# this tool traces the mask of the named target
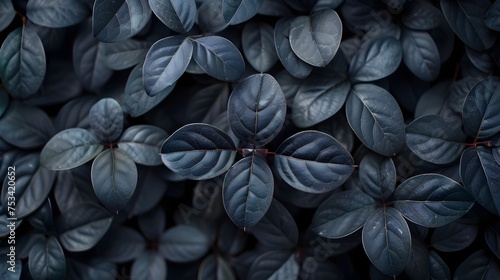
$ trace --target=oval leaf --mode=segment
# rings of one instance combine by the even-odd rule
[[[38,25],[53,28],[59,28],[66,27],[77,24],[89,16],[90,12],[86,4],[79,0],[31,0],[26,6],[26,14],[29,20]]]
[[[487,228],[484,232],[484,237],[488,246],[493,253],[497,256],[497,259],[500,255],[500,222],[496,221],[498,222],[495,222]]]
[[[273,195],[274,183],[272,172],[264,159],[260,158],[259,155],[252,155],[237,162],[230,168],[226,174],[224,181],[222,194],[224,207],[232,221],[239,227],[245,230],[252,227],[259,222],[266,213],[271,203]]]
[[[270,142],[280,131],[284,123],[286,115],[286,99],[280,86],[276,80],[270,74],[254,74],[241,81],[234,89],[229,98],[228,105],[228,116],[231,129],[239,139],[251,144],[255,147],[264,145]]]
[[[159,253],[169,261],[182,263],[185,262],[190,262],[201,258],[208,250],[211,242],[205,234],[195,227],[187,225],[177,225],[167,230],[160,238]]]
[[[252,21],[245,24],[245,25],[242,31],[242,47],[245,57],[252,67],[261,73],[269,71],[275,64],[279,60],[274,45],[274,30],[272,26],[263,22],[256,22]]]
[[[436,249],[442,252],[457,252],[466,248],[475,240],[478,234],[478,227],[475,225],[471,225],[460,223],[459,220],[440,227],[436,228],[433,232],[431,239],[431,245]]]
[[[57,239],[55,237],[51,236],[46,239],[41,240],[34,244],[30,251],[29,255],[28,264],[30,273],[33,277],[34,280],[63,280],[66,276],[66,258],[63,250]]]
[[[291,136],[287,139],[278,147],[275,157],[275,165],[279,175],[289,184],[293,187],[299,190],[311,193],[322,193],[327,192],[336,188],[343,184],[349,177],[354,169],[354,161],[348,151],[334,138],[324,133],[313,131],[303,131]]]
[[[210,1],[205,1],[199,6],[197,14],[198,18],[197,19],[197,23],[203,32],[204,33],[216,33],[221,31],[225,29],[228,25],[226,21],[223,16],[222,8],[222,4],[223,0],[214,0]]]
[[[89,123],[95,134],[101,141],[111,143],[118,139],[122,132],[124,123],[124,118],[122,109],[119,103],[115,100],[111,98],[104,98],[99,101],[91,107],[89,114]]]
[[[281,251],[270,251],[263,254],[256,259],[253,263],[249,271],[247,280],[259,280],[266,279],[270,280],[289,279],[297,279],[299,275],[299,271],[300,267],[296,256],[292,253],[285,251],[279,250]]]
[[[198,271],[198,280],[215,280],[219,279],[230,280],[235,280],[236,278],[233,272],[229,263],[220,256],[216,256],[215,254],[211,254],[203,260]]]
[[[362,233],[363,247],[368,257],[375,267],[388,276],[395,276],[401,273],[404,269],[409,261],[411,250],[411,233],[405,220],[401,214],[395,209],[391,207],[386,207],[378,209],[369,216],[364,225]]]
[[[369,84],[357,84],[351,88],[351,91],[346,101],[346,114],[348,122],[350,126],[361,141],[370,149],[382,155],[389,156],[393,156],[401,150],[405,142],[405,136],[403,116],[398,104],[391,94],[384,89],[375,85]]]
[[[231,25],[235,25],[246,21],[256,15],[260,8],[264,0],[222,0],[222,11],[224,19]]]
[[[159,165],[162,163],[161,158],[159,155],[160,151],[160,146],[167,137],[167,133],[160,128],[150,125],[137,125],[128,128],[121,137],[118,142],[118,147],[125,152],[137,163],[150,166],[155,165]]]
[[[165,1],[161,0],[149,0],[149,5],[156,16],[169,28],[176,32],[180,33],[184,33],[189,32],[195,23],[197,10],[196,3],[194,0],[185,0],[181,1],[169,0]]]
[[[0,31],[2,31],[10,25],[16,14],[14,7],[11,0],[8,0],[4,1],[0,1]]]
[[[329,9],[325,9],[314,13],[310,16],[301,16],[297,17],[291,22],[290,27],[291,27],[289,37],[291,47],[293,51],[300,59],[313,66],[320,67],[325,67],[334,57],[340,45],[342,34],[342,23],[338,15],[334,10]]]
[[[147,53],[148,49],[150,45],[148,42],[140,41],[132,39],[128,39],[123,41],[115,43],[108,43],[104,44],[104,58],[106,66],[114,70],[123,70],[129,68],[138,64],[143,61]]]
[[[409,1],[405,3],[404,10],[402,15],[401,20],[406,27],[416,30],[429,30],[438,27],[442,19],[442,15],[441,11],[430,2],[426,1]]]
[[[487,27],[491,29],[496,31],[500,31],[500,1],[495,1],[489,8],[487,14],[486,13],[485,23]]]
[[[204,124],[188,124],[175,131],[170,137],[166,139],[161,148],[161,158],[163,162],[168,168],[182,176],[189,179],[202,180],[219,176],[228,170],[232,164],[236,155],[236,148],[230,137],[222,131],[212,126]]]
[[[495,256],[490,254],[483,249],[482,249],[472,254],[460,264],[455,272],[455,279],[495,279],[500,276],[500,266]]]
[[[98,198],[107,209],[113,212],[117,212],[122,209],[127,205],[135,190],[138,178],[137,168],[133,160],[123,151],[119,149],[107,149],[97,156],[92,165],[91,177],[94,190]]]
[[[372,153],[370,153],[365,155],[361,161],[359,168],[359,176],[362,186],[363,191],[372,197],[382,202],[388,199],[392,194],[396,186],[397,175],[396,168],[392,159],[391,158]]]
[[[426,81],[432,81],[436,79],[440,72],[440,65],[441,65],[438,48],[433,39],[426,31],[413,31],[408,29],[404,29],[401,35],[401,43],[403,51],[403,60],[405,64],[412,73],[420,79]]]
[[[157,253],[149,251],[146,251],[136,258],[132,264],[131,269],[131,275],[133,275],[135,279],[139,280],[158,279],[167,279],[167,265],[163,257]]]

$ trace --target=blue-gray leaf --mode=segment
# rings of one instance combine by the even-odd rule
[[[279,60],[274,45],[274,28],[268,23],[251,21],[251,22],[246,23],[242,31],[242,47],[245,57],[253,68],[261,73],[269,71],[275,64]]]
[[[139,280],[158,279],[167,279],[167,265],[164,258],[158,253],[153,251],[145,251],[134,260],[131,267],[131,275],[133,275],[135,279]]]
[[[256,259],[253,263],[249,271],[247,280],[260,280],[265,279],[269,280],[292,279],[296,279],[299,275],[299,271],[300,267],[296,255],[286,250],[276,250],[274,251],[269,251],[263,254]]]
[[[0,1],[0,31],[2,31],[7,27],[8,27],[14,18],[16,14],[14,7],[11,0],[3,0],[5,1]]]
[[[51,236],[46,239],[40,240],[34,244],[30,251],[28,262],[29,270],[34,280],[63,280],[66,276],[66,258],[62,248],[56,237]]]
[[[193,26],[195,22],[196,18],[197,9],[195,0],[181,0],[183,1],[169,0],[166,1],[162,0],[149,0],[149,5],[154,14],[169,28],[176,32],[181,33],[185,33],[190,31]]]
[[[403,61],[410,71],[423,81],[432,81],[436,79],[440,72],[440,67],[441,63],[438,48],[433,39],[426,31],[415,31],[408,29],[403,29],[400,40],[403,51]]]
[[[190,262],[202,257],[208,251],[210,244],[209,238],[202,232],[194,226],[186,225],[177,225],[167,230],[160,238],[159,242],[160,244],[158,249],[160,254],[169,261],[181,263],[186,262]]]
[[[123,112],[121,107],[119,103],[115,100],[111,98],[104,98],[99,101],[91,107],[89,114],[89,122],[92,129],[95,134],[100,140],[104,142],[111,143],[118,139],[121,134],[123,130],[124,120]]]
[[[90,11],[85,3],[79,0],[30,0],[26,6],[26,14],[29,20],[41,26],[53,28],[60,28],[74,25],[82,21],[90,15]]]
[[[150,125],[137,125],[128,128],[119,139],[118,143],[118,147],[124,151],[137,163],[150,166],[159,165],[162,163],[160,155],[160,146],[167,137],[167,133],[160,128]]]
[[[362,158],[359,168],[359,177],[362,184],[362,190],[375,199],[381,202],[386,201],[392,194],[396,186],[397,174],[395,164],[391,158],[382,156],[374,153],[368,153]]]
[[[128,39],[123,41],[115,43],[103,43],[104,53],[104,57],[105,65],[111,69],[116,70],[123,70],[134,66],[138,64],[143,61],[147,53],[150,43],[133,39]]]
[[[222,11],[224,19],[231,25],[234,25],[245,22],[257,14],[264,0],[222,0]]]

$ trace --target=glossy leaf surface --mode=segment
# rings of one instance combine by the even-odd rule
[[[372,153],[370,153],[365,155],[361,161],[359,168],[359,175],[363,191],[375,199],[382,201],[387,200],[392,194],[396,186],[397,174],[394,162],[391,158]]]
[[[500,266],[496,257],[490,254],[483,249],[477,251],[472,254],[460,264],[455,272],[456,277],[454,279],[487,279],[495,279],[500,277]]]
[[[128,39],[115,43],[108,43],[104,44],[104,60],[107,67],[114,70],[123,70],[134,66],[138,64],[143,61],[146,54],[150,45],[148,42],[141,41],[133,39]]]

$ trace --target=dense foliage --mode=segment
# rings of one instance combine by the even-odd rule
[[[500,0],[442,0],[438,2],[419,0],[0,0],[0,178],[3,182],[0,204],[0,279],[287,279],[500,279],[500,41]]]

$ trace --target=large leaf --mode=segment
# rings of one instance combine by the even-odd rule
[[[402,113],[396,101],[389,92],[382,88],[372,84],[357,84],[352,87],[349,95],[346,101],[346,114],[348,122],[350,126],[361,141],[370,149],[380,154],[387,156],[393,156],[401,150],[405,142],[405,135],[403,117]]]
[[[168,260],[174,262],[190,262],[200,258],[208,251],[210,244],[209,238],[202,232],[194,226],[184,225],[177,225],[167,230],[160,238],[159,253]]]
[[[256,15],[260,8],[264,0],[222,0],[222,11],[224,19],[231,25],[235,25],[246,21]]]
[[[485,23],[487,27],[491,29],[496,31],[500,31],[500,1],[495,1],[489,8],[485,18]]]
[[[274,28],[268,23],[251,21],[251,22],[246,23],[242,31],[242,47],[244,56],[253,68],[262,73],[270,70],[278,60],[278,58],[274,44]]]
[[[167,265],[164,258],[156,252],[148,251],[144,251],[141,255],[134,259],[131,268],[131,275],[133,275],[135,279],[139,280],[158,279],[167,279]]]
[[[46,71],[46,61],[44,47],[40,38],[32,28],[27,27],[18,28],[11,32],[3,42],[0,51],[0,75],[3,85],[11,95],[19,99],[25,99],[35,94],[42,84]]]
[[[401,43],[403,50],[403,60],[408,69],[419,78],[425,81],[432,81],[436,79],[439,74],[441,65],[438,48],[433,39],[426,31],[413,31],[408,29],[404,29],[401,35]]]
[[[457,252],[466,248],[475,240],[478,234],[478,227],[475,225],[470,225],[462,223],[459,220],[437,228],[433,231],[431,239],[431,243],[432,247],[442,252]]]
[[[79,128],[70,128],[60,132],[51,138],[44,147],[40,156],[40,162],[45,167],[52,170],[62,170],[75,168],[91,160],[95,157],[102,151],[103,147],[100,143],[100,140],[92,133],[87,130]]]
[[[445,176],[438,174],[422,174],[410,178],[401,183],[396,190],[394,194],[394,207],[398,210],[409,220],[417,224],[427,227],[439,227],[449,223],[459,218],[467,213],[473,206],[474,200],[466,190],[459,184],[453,180]]]
[[[500,277],[500,266],[498,260],[496,256],[492,255],[483,249],[480,249],[472,254],[460,264],[455,272],[454,280],[471,279],[496,279]]]
[[[258,280],[265,279],[270,280],[291,279],[295,279],[299,276],[299,272],[300,268],[297,258],[294,254],[287,251],[279,250],[275,251],[269,251],[263,254],[256,259],[253,263],[249,271],[247,280]]]
[[[57,239],[51,236],[46,239],[41,240],[34,244],[30,251],[28,263],[30,273],[34,280],[61,280],[66,279],[66,258],[63,250]]]
[[[465,141],[466,137],[461,128],[454,123],[450,123],[440,116],[434,115],[427,115],[414,120],[406,128],[406,143],[413,153],[422,159],[429,162],[437,164],[445,164],[453,162],[460,157],[462,152],[466,148]]]
[[[490,149],[481,146],[479,147],[470,147],[463,152],[460,163],[460,177],[465,187],[474,197],[478,203],[489,211],[498,215],[500,215],[500,190],[498,187],[500,183],[500,177],[497,175],[500,174],[500,167],[494,158]]]
[[[115,99],[111,98],[104,98],[99,101],[91,107],[89,114],[89,123],[92,129],[95,134],[101,141],[109,143],[116,141],[121,134],[123,130],[124,120],[123,112],[121,106]]]
[[[364,43],[354,55],[351,60],[349,68],[349,75],[352,81],[359,82],[374,81],[388,76],[394,72],[399,66],[403,56],[403,50],[399,41],[395,38],[391,36],[379,36],[381,37],[376,37]]]
[[[96,204],[89,202],[83,202],[64,211],[59,218],[58,223],[58,230],[60,234],[59,239],[63,247],[70,252],[80,252],[89,250],[96,245],[107,232],[112,222],[113,218],[107,210]]]
[[[280,131],[284,123],[286,115],[286,102],[285,97],[281,88],[277,81],[270,74],[254,74],[238,83],[229,98],[228,105],[228,116],[231,129],[240,140],[253,145],[253,147],[265,145],[274,139],[274,138]]]
[[[128,128],[119,139],[118,143],[118,147],[124,151],[137,163],[145,165],[159,165],[162,163],[161,158],[159,155],[160,151],[160,146],[167,137],[167,133],[160,128],[150,125],[137,125]]]
[[[277,149],[275,157],[275,165],[279,175],[289,184],[293,187],[299,190],[311,193],[322,193],[327,192],[336,188],[343,184],[349,177],[354,169],[354,161],[348,151],[334,138],[324,133],[313,131],[304,131],[293,135],[285,140]]]
[[[87,6],[81,0],[30,0],[26,6],[26,14],[29,20],[39,25],[52,28],[58,28],[67,27],[79,23],[89,16],[90,12]]]
[[[416,30],[427,30],[432,29],[438,27],[442,19],[442,15],[441,11],[430,2],[426,1],[418,0],[420,1],[409,1],[405,4],[403,13],[401,17],[401,22],[407,27]]]
[[[301,79],[307,77],[312,71],[313,67],[302,60],[293,52],[291,45],[290,38],[290,34],[292,19],[288,18],[282,18],[276,22],[274,33],[274,41],[277,54],[279,59],[287,71],[293,76]]]
[[[353,190],[349,190],[336,193],[332,195],[319,206],[315,213],[311,223],[311,229],[320,236],[328,238],[343,238],[353,233],[362,227],[366,220],[376,208],[377,202],[370,196],[362,192]]]
[[[220,80],[227,81],[236,81],[242,76],[245,69],[245,66],[242,55],[232,42],[225,38],[217,36],[208,36],[193,40],[194,44],[193,58],[200,67],[209,75]]]
[[[474,0],[441,0],[440,2],[442,11],[448,23],[458,37],[467,45],[475,50],[482,51],[490,48],[495,42],[496,34],[486,26],[484,19],[490,6],[490,1],[486,0],[472,1]]]
[[[3,0],[5,1],[0,1],[0,31],[2,31],[11,23],[14,18],[16,14],[11,0]]]
[[[161,0],[149,0],[149,5],[154,14],[169,28],[179,33],[184,33],[189,32],[195,23],[197,10],[196,6],[196,2],[193,0],[182,0],[184,1],[169,0],[165,1]]]
[[[66,129],[73,128],[82,128],[87,129],[91,127],[88,121],[88,114],[92,106],[96,103],[97,99],[94,95],[84,95],[84,96],[78,97],[66,103],[59,111],[54,121],[55,126],[57,131],[62,131]]]
[[[216,177],[222,174],[229,169],[233,162],[236,155],[236,148],[230,137],[222,131],[212,126],[204,124],[188,124],[175,131],[170,137],[166,139],[161,148],[161,158],[163,162],[168,168],[186,178],[201,180]]]
[[[498,116],[498,112],[500,109],[500,77],[489,77],[482,80],[471,88],[464,102],[462,112],[462,119],[465,131],[471,136],[476,138],[474,141],[492,136],[500,131],[500,119]]]
[[[409,261],[411,250],[411,236],[410,231],[406,222],[402,215],[395,209],[391,207],[385,207],[378,209],[369,216],[364,225],[362,233],[363,247],[368,257],[374,266],[388,276],[395,276],[401,273],[404,269]]]
[[[99,40],[105,42],[111,42],[122,41],[135,35],[141,31],[147,24],[151,16],[151,10],[148,4],[145,0],[96,0],[94,3],[92,17],[92,22],[93,36]]]
[[[333,10],[329,9],[325,9],[314,13],[310,16],[301,16],[294,18],[290,25],[290,44],[293,51],[300,59],[313,66],[324,67],[333,59],[340,45],[342,34],[342,23],[337,13]]]
[[[257,154],[253,154],[237,162],[230,168],[226,174],[224,181],[222,194],[224,206],[228,215],[237,226],[245,230],[252,227],[258,223],[266,213],[272,201],[273,196],[274,182],[272,173],[266,161]]]
[[[362,184],[362,190],[375,199],[381,202],[386,201],[392,194],[396,186],[397,174],[394,162],[391,158],[382,156],[374,153],[370,153],[365,155],[361,161],[359,168],[359,177]]]
[[[147,53],[150,43],[133,39],[128,39],[123,41],[115,43],[104,43],[104,58],[106,66],[114,70],[123,70],[134,66],[138,64],[143,61]]]
[[[96,157],[92,165],[92,171],[91,175],[93,188],[98,198],[105,207],[110,211],[117,212],[125,207],[128,203],[136,188],[138,177],[137,168],[131,157],[126,153],[120,149],[114,149],[112,148],[104,151]]]
[[[182,75],[186,69],[191,59],[193,52],[193,44],[191,39],[178,36],[172,36],[160,40],[153,44],[146,56],[143,67],[143,73],[144,87],[148,95],[152,96],[156,95],[175,83]]]

